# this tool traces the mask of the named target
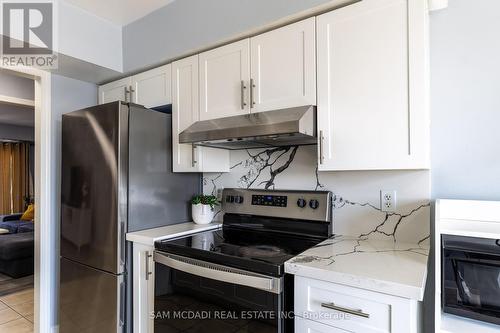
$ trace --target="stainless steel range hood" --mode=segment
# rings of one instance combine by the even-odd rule
[[[196,122],[179,134],[179,142],[211,147],[234,150],[243,149],[316,144],[316,106],[297,107],[249,114]]]

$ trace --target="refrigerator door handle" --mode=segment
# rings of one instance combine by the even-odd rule
[[[120,257],[121,265],[125,265],[125,245],[126,247],[125,241],[126,237],[125,228],[125,223],[122,221],[120,224]]]
[[[119,295],[120,299],[119,301],[120,307],[119,312],[120,310],[119,317],[119,326],[122,327],[124,326],[125,322],[125,304],[126,306],[125,297],[125,284],[126,283],[122,282],[120,284],[120,290]]]

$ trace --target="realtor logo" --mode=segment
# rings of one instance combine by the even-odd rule
[[[2,1],[2,25],[2,55],[1,64],[7,66],[14,66],[18,65],[45,68],[56,68],[55,62],[56,58],[53,53],[54,47],[54,4],[52,1],[24,2],[12,0],[10,1]]]

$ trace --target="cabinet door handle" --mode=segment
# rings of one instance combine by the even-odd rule
[[[338,306],[333,303],[321,303],[321,307],[322,307],[334,310],[353,315],[358,316],[365,318],[369,318],[370,316],[369,314],[365,313],[360,309],[352,309],[339,306]]]
[[[253,79],[250,79],[250,107],[253,108],[255,104],[254,97],[254,88],[256,87]]]
[[[196,153],[195,151],[196,147],[193,143],[192,145],[192,167],[196,167],[195,166],[197,163],[196,157]]]
[[[241,109],[244,110],[246,105],[247,105],[245,101],[245,91],[246,87],[244,82],[242,79],[241,84]]]
[[[324,147],[323,148],[324,143],[324,139],[323,132],[324,131],[320,130],[319,141],[319,160],[320,164],[323,164],[324,160],[324,151],[323,153]]]
[[[150,259],[152,256],[149,251],[146,251],[145,254],[145,279],[148,280],[149,280],[149,276],[153,274],[152,273],[150,270],[149,263],[150,263]]]
[[[130,86],[130,102],[134,102],[133,99],[133,93],[135,93],[135,89],[133,89],[133,86]]]
[[[130,93],[130,92],[127,86],[124,87],[125,98],[125,102],[128,102],[128,96]]]

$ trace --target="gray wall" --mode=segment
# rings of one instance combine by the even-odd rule
[[[500,0],[451,0],[448,8],[431,14],[431,112],[432,186],[433,198],[442,198],[500,200],[500,15]]]
[[[431,176],[432,198],[500,200],[500,40],[499,36],[500,28],[500,0],[451,0],[447,9],[431,13],[430,28],[431,102]],[[425,308],[426,320],[426,332],[432,332],[434,285],[434,256],[431,252],[429,278],[427,284]],[[433,213],[430,223],[434,223]]]
[[[0,124],[0,139],[22,140],[23,141],[34,141],[34,127],[20,126],[13,125],[7,124]]]
[[[53,132],[52,145],[54,167],[51,171],[56,181],[54,185],[57,190],[51,199],[54,211],[59,215],[60,210],[60,175],[61,153],[61,130],[62,114],[97,104],[97,86],[94,84],[64,77],[56,75],[52,75],[51,97],[52,101],[51,107]],[[54,257],[53,268],[57,273],[52,282],[54,292],[51,302],[56,308],[49,312],[53,314],[52,323],[54,328],[58,322],[58,310],[59,268],[59,216],[57,215],[54,224],[49,226],[52,230],[51,235],[58,235],[53,239],[54,247],[57,251]]]
[[[123,28],[123,60],[124,72],[133,71],[161,63],[191,51],[213,44],[247,30],[267,24],[282,18],[331,1],[332,0],[232,0],[177,0],[128,25]]]

